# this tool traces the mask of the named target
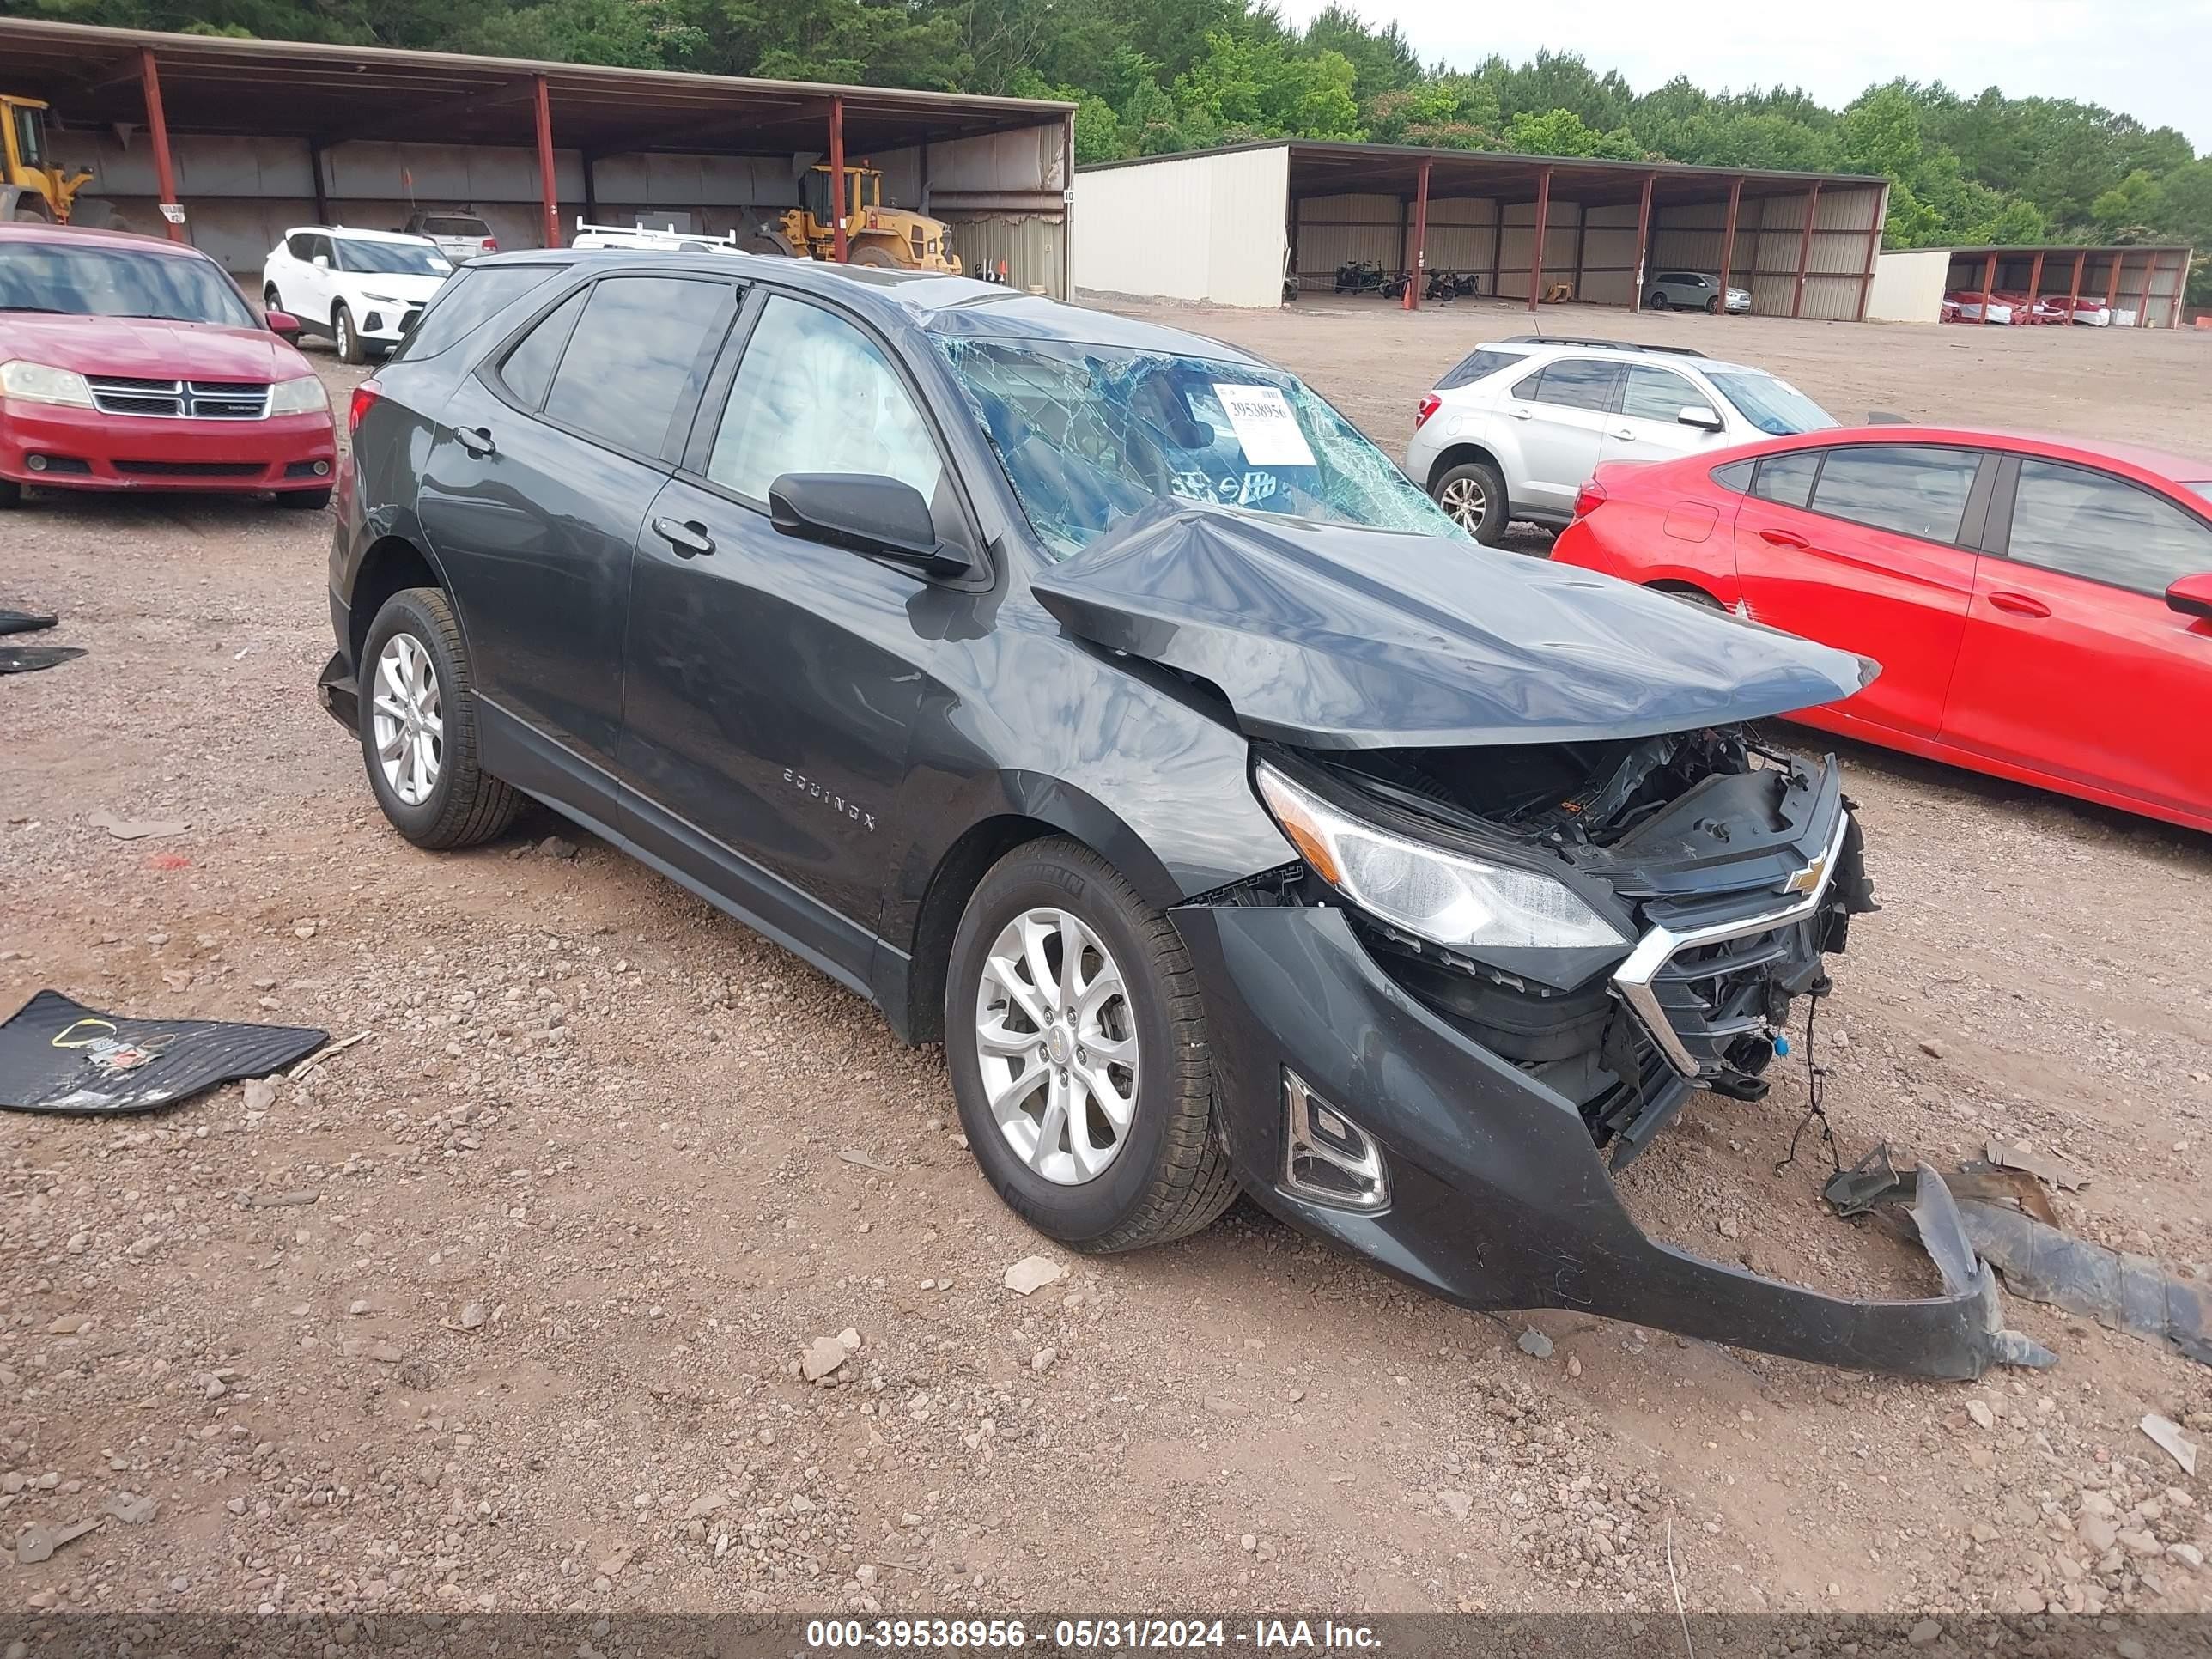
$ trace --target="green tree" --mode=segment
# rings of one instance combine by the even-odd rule
[[[1644,152],[1626,126],[1606,131],[1595,131],[1574,111],[1560,108],[1540,115],[1523,111],[1508,120],[1504,135],[1504,148],[1512,153],[1540,155],[1638,160],[1644,159]]]

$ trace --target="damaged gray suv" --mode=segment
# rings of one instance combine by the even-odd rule
[[[1856,692],[1871,664],[1611,580],[1476,547],[1366,440],[1295,378],[1221,343],[965,281],[811,264],[613,253],[507,255],[465,266],[402,350],[356,394],[330,577],[336,648],[320,684],[391,823],[422,847],[458,848],[500,834],[526,795],[573,818],[872,1000],[905,1041],[943,1042],[963,1127],[992,1186],[1037,1229],[1081,1250],[1155,1244],[1203,1228],[1242,1190],[1279,1216],[1465,1306],[1573,1308],[1801,1358],[1941,1376],[1977,1375],[1998,1349],[1997,1292],[1929,1171],[1918,1209],[1946,1291],[1902,1304],[1838,1300],[1650,1240],[1622,1208],[1608,1174],[1700,1095],[1756,1099],[1796,999],[1816,997],[1870,886],[1836,767],[1766,747],[1747,723]]]

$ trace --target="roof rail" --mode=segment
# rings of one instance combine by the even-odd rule
[[[1692,347],[1652,344],[1589,337],[1547,336],[1530,334],[1509,337],[1499,343],[1533,345],[1540,344],[1662,353],[1701,358],[1708,355]]]

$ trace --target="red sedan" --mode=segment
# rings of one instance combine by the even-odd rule
[[[1891,426],[1814,432],[1651,465],[1601,465],[1552,557],[1672,592],[1875,659],[1884,672],[1855,696],[1794,717],[1815,726],[2212,832],[2212,464],[2137,448],[1949,428]]]
[[[284,504],[313,509],[328,503],[337,453],[326,391],[293,343],[298,325],[281,313],[258,319],[228,275],[206,254],[160,240],[118,233],[20,222],[0,224],[0,509],[18,505],[24,486],[111,491],[143,489],[276,492]]]

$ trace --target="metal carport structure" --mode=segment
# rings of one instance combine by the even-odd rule
[[[2194,250],[2181,245],[2051,245],[1966,246],[1929,251],[1948,256],[1945,290],[2027,295],[2031,304],[2037,299],[2102,300],[2118,323],[2124,314],[2136,327],[2179,327]]]
[[[1881,178],[1300,140],[1277,140],[1085,167],[1076,176],[1082,218],[1075,256],[1079,286],[1252,305],[1279,303],[1285,269],[1305,289],[1329,286],[1337,265],[1361,259],[1415,274],[1405,303],[1419,305],[1421,272],[1443,268],[1474,274],[1480,294],[1539,304],[1547,287],[1564,281],[1577,300],[1640,309],[1650,275],[1674,268],[1721,275],[1752,293],[1756,312],[1838,320],[1863,318],[1886,216],[1887,183]],[[1199,201],[1232,205],[1248,221],[1231,241],[1217,240],[1203,274],[1149,229]],[[1260,268],[1272,258],[1275,267],[1263,295]]]
[[[487,201],[536,208],[528,220],[506,215],[507,234],[532,245],[563,243],[564,205],[592,218],[614,211],[755,210],[794,204],[802,166],[865,157],[884,170],[886,198],[990,234],[963,234],[962,246],[995,261],[994,244],[1024,249],[1054,269],[1013,271],[1014,278],[1064,289],[1066,192],[1073,156],[1073,106],[1063,103],[722,76],[349,46],[159,33],[0,17],[0,83],[52,104],[57,156],[96,170],[95,191],[118,199],[176,240],[191,240],[210,206],[282,203],[231,240],[266,251],[272,217],[326,222],[356,204],[371,215],[404,208],[420,170],[483,191]],[[1033,221],[1051,226],[1048,237],[1010,228]]]

